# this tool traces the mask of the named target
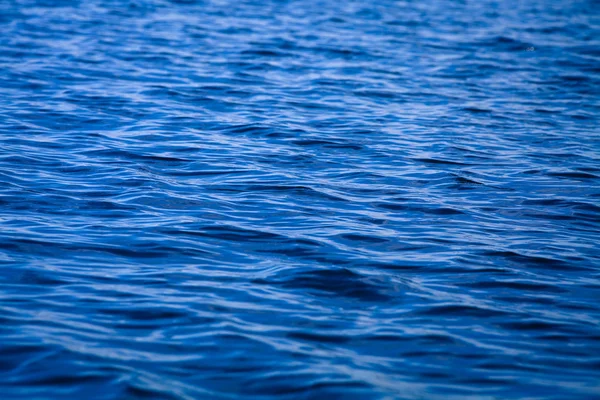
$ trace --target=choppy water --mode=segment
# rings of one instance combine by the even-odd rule
[[[598,1],[329,1],[3,0],[0,4],[0,384],[3,399],[322,399],[583,399],[600,398],[600,112],[600,9]]]

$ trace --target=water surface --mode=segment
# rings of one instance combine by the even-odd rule
[[[600,113],[600,15],[597,1],[325,1],[9,0],[0,2],[0,389],[6,399],[600,399]]]

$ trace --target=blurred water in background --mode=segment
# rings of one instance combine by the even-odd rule
[[[0,0],[0,390],[4,399],[517,399],[600,399],[600,131],[600,4],[596,1],[330,1]]]

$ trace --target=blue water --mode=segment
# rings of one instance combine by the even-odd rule
[[[4,0],[0,2],[0,391],[4,399],[600,399],[600,5],[594,0],[469,1],[181,0]]]

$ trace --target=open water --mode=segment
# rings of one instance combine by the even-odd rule
[[[464,1],[320,0],[169,1],[165,0],[0,0],[0,391],[2,399],[591,399],[600,398],[600,6],[597,0]]]

